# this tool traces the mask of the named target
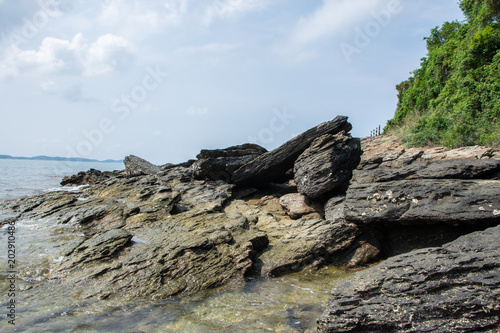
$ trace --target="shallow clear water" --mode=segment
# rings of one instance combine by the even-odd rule
[[[190,297],[179,297],[159,301],[139,300],[132,303],[118,304],[112,300],[83,300],[70,296],[70,291],[59,288],[57,283],[46,280],[56,261],[60,260],[61,244],[79,236],[70,227],[58,225],[50,220],[24,220],[17,223],[15,232],[16,244],[16,326],[9,325],[7,316],[9,296],[7,245],[9,235],[6,226],[0,229],[0,332],[154,332],[312,332],[316,330],[316,320],[320,315],[333,287],[353,274],[336,268],[325,268],[313,273],[297,273],[278,278],[262,279],[250,279],[245,282],[227,286]],[[33,171],[34,183],[49,184],[47,188],[56,187],[61,178],[50,172],[38,173],[49,179],[41,180],[36,178],[37,173]],[[23,190],[40,191],[42,187],[26,186]],[[0,219],[9,216],[9,212],[0,211]],[[44,164],[45,171],[52,166]],[[22,192],[13,190],[18,195]]]
[[[319,317],[333,287],[352,275],[336,268],[326,268],[314,273],[297,273],[278,278],[260,279],[250,279],[245,282],[227,286],[191,297],[179,297],[158,301],[140,300],[132,303],[118,304],[112,300],[83,300],[75,298],[66,290],[58,288],[58,284],[46,279],[55,262],[60,259],[60,244],[79,236],[49,220],[23,220],[16,225],[16,271],[16,324],[15,328],[8,324],[6,316],[7,312],[9,282],[5,273],[0,274],[0,332],[186,332],[300,332],[315,331],[317,317]],[[8,271],[5,251],[0,251],[0,272]],[[1,233],[0,240],[1,247],[5,248],[8,233],[4,227]]]

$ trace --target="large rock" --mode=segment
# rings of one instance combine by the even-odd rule
[[[192,166],[194,177],[201,180],[207,179],[214,180],[223,180],[229,183],[231,181],[234,171],[250,162],[267,151],[265,148],[255,144],[243,144],[245,145],[233,146],[225,149],[203,150],[197,156],[197,161]]]
[[[345,133],[340,133],[335,135],[330,134],[326,134],[314,140],[310,147],[303,152],[296,161],[294,165],[294,178],[298,188],[298,192],[307,196],[312,199],[317,198],[349,181],[352,176],[352,170],[356,168],[360,161],[361,148],[359,139],[355,139]]]
[[[267,232],[271,238],[270,241],[270,247],[258,258],[262,261],[261,276],[280,276],[289,273],[299,271],[306,268],[317,268],[334,261],[339,260],[336,256],[342,251],[347,249],[354,241],[358,233],[358,228],[353,224],[346,223],[341,221],[337,222],[327,221],[319,218],[308,220],[301,218],[290,223],[272,227],[275,223],[267,224],[261,222],[257,223],[258,228]],[[270,227],[278,228],[271,232]]]
[[[126,231],[122,229],[106,231],[80,243],[75,243],[74,249],[66,249],[67,255],[59,266],[51,274],[51,278],[60,280],[61,287],[68,288],[82,297],[129,299],[138,297],[163,299],[167,297],[182,294],[192,294],[210,288],[220,286],[234,279],[242,280],[253,265],[253,258],[268,245],[267,236],[250,224],[243,218],[233,218],[221,213],[210,213],[194,214],[187,212],[161,221],[151,221],[137,229]]]
[[[399,161],[387,163],[383,163],[375,169],[369,170],[358,171],[356,180],[359,182],[383,182],[395,180],[410,179],[487,179],[495,177],[500,170],[500,160],[492,159],[453,159],[449,160],[439,160],[431,161],[427,160],[417,161],[407,164]]]
[[[277,183],[284,178],[286,173],[293,167],[295,161],[311,144],[315,139],[325,134],[336,134],[342,131],[349,132],[352,127],[345,116],[339,116],[331,121],[323,123],[297,136],[274,150],[261,155],[249,163],[236,170],[233,176],[233,180],[235,184],[244,185],[276,181]]]
[[[154,175],[162,171],[161,168],[139,157],[132,155],[125,157],[124,161],[126,173],[130,176],[147,175]]]
[[[393,135],[361,139],[363,153],[360,164],[353,173],[352,182],[359,183],[377,182],[407,179],[438,179],[442,178],[451,179],[479,179],[500,178],[500,159],[496,150],[485,147],[466,147],[450,150],[444,147],[428,148],[406,148],[400,139]]]
[[[500,328],[500,241],[500,226],[464,236],[439,248],[428,248],[393,257],[376,266],[357,273],[354,277],[336,287],[324,313],[318,321],[318,332],[436,332],[498,332]]]
[[[349,187],[345,202],[345,216],[347,220],[362,224],[380,223],[384,224],[397,223],[404,224],[427,223],[435,223],[440,222],[454,224],[474,224],[478,226],[487,226],[500,220],[500,181],[494,180],[440,180],[412,180],[394,181],[382,183],[354,184]]]

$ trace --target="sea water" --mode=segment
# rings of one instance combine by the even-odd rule
[[[63,177],[72,175],[82,171],[86,171],[92,168],[102,171],[111,171],[124,169],[124,163],[86,162],[55,161],[35,160],[0,159],[0,200],[17,198],[38,193],[44,191],[58,188]]]
[[[277,278],[250,278],[245,282],[208,291],[189,297],[174,297],[162,300],[139,299],[125,304],[118,304],[112,300],[80,299],[47,279],[52,268],[60,259],[60,246],[75,236],[70,229],[47,220],[21,220],[16,223],[16,276],[15,287],[16,315],[15,326],[9,323],[9,290],[7,245],[8,231],[6,225],[0,231],[0,332],[126,332],[131,333],[190,332],[315,332],[316,320],[321,314],[334,286],[350,277],[352,273],[333,267],[327,267],[313,273],[300,272]],[[16,160],[0,160],[0,199],[11,199],[50,190],[57,190],[62,177],[93,168],[103,170],[123,169],[123,164]],[[8,216],[8,212],[0,211],[0,215]]]

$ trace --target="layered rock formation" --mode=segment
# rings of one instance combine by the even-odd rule
[[[358,247],[357,254],[367,262],[382,255],[390,258],[378,265],[358,273],[350,280],[336,288],[326,310],[318,322],[318,331],[326,332],[497,332],[500,326],[500,282],[498,278],[500,266],[499,244],[500,227],[486,228],[500,224],[500,204],[499,151],[482,147],[470,147],[453,150],[441,148],[405,149],[396,137],[382,137],[362,139],[363,155],[344,197],[332,198],[325,207],[327,218],[343,218],[362,229],[359,240],[366,236],[368,248]]]
[[[327,308],[318,322],[319,332],[479,332],[498,332],[500,328],[500,233],[500,226],[463,236],[452,242],[439,247],[427,248],[393,257],[378,265],[359,273],[333,290],[333,297],[329,300]]]
[[[351,127],[346,117],[338,117],[305,132],[270,152],[257,145],[249,144],[214,150],[204,150],[193,160],[181,164],[157,166],[135,156],[126,157],[126,170],[103,175],[92,170],[74,177],[72,184],[93,184],[77,191],[47,193],[10,203],[10,208],[20,213],[18,218],[47,219],[75,230],[76,235],[61,247],[62,261],[53,268],[50,278],[83,297],[130,298],[160,298],[182,294],[191,294],[251,276],[277,276],[301,270],[311,270],[329,264],[344,265],[348,268],[359,268],[390,257],[387,261],[356,276],[358,285],[373,284],[374,288],[358,294],[354,284],[340,286],[320,322],[320,330],[354,332],[375,331],[382,321],[387,320],[389,331],[412,330],[403,320],[411,322],[413,318],[388,314],[384,317],[365,319],[370,308],[380,300],[380,309],[389,309],[398,292],[409,301],[412,296],[404,289],[380,287],[387,281],[393,285],[407,278],[410,287],[427,292],[426,275],[411,281],[412,270],[423,270],[426,264],[432,277],[436,255],[452,265],[442,273],[450,281],[455,281],[452,259],[462,256],[473,259],[470,267],[465,265],[464,282],[476,278],[487,279],[496,265],[492,250],[485,251],[482,258],[470,256],[475,246],[463,235],[500,225],[500,153],[482,146],[450,150],[442,148],[406,149],[396,137],[352,138],[348,133]],[[478,296],[485,309],[476,308],[473,318],[487,318],[485,327],[493,327],[494,317],[482,313],[494,310],[495,296]],[[385,267],[397,256],[415,250],[415,259],[422,255],[422,265]],[[459,250],[458,239],[467,243],[471,250]],[[401,306],[420,311],[411,300]],[[457,317],[473,315],[468,309],[457,313]],[[389,275],[366,273],[379,268]],[[493,290],[487,287],[474,289],[479,294]],[[489,263],[486,268],[475,265],[481,260]],[[436,297],[444,297],[440,289],[435,289]],[[497,229],[489,229],[480,235],[492,234]],[[436,309],[429,318],[433,318],[442,310]],[[358,304],[366,304],[365,308],[356,311]],[[346,315],[334,309],[341,306]],[[442,304],[446,309],[456,303]],[[401,257],[410,262],[413,256]],[[356,301],[345,303],[351,296]]]

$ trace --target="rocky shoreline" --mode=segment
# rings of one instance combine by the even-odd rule
[[[253,276],[278,276],[299,271],[315,270],[325,265],[338,265],[350,269],[363,269],[351,280],[337,287],[318,325],[320,332],[496,332],[500,326],[500,241],[500,151],[484,147],[469,147],[452,150],[441,148],[406,148],[393,136],[357,139],[348,134],[352,127],[346,117],[341,116],[312,128],[269,153],[259,145],[248,144],[215,150],[202,150],[196,159],[181,164],[157,166],[135,156],[125,158],[126,170],[114,172],[91,170],[63,179],[63,185],[89,185],[77,191],[51,192],[6,203],[6,207],[16,212],[16,219],[45,219],[72,229],[81,236],[70,238],[61,249],[63,259],[48,274],[49,281],[69,289],[81,298],[128,300],[137,298],[162,299],[171,296],[192,294],[231,283],[240,283]]]

